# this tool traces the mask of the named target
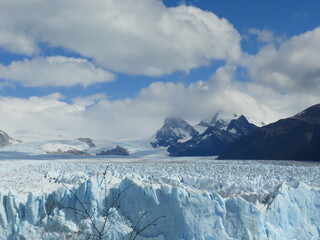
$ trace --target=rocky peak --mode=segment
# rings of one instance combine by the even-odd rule
[[[184,120],[180,118],[174,117],[169,117],[164,120],[164,125],[159,129],[155,135],[155,142],[151,143],[153,147],[158,147],[162,146],[165,147],[170,145],[171,143],[176,142],[180,140],[185,141],[183,140],[188,140],[197,135],[198,135],[198,132],[190,125]]]
[[[164,125],[163,127],[179,128],[183,128],[182,129],[188,126],[189,124],[184,120],[180,118],[176,117],[167,117],[164,121]]]
[[[228,123],[227,131],[232,132],[230,133],[236,134],[240,136],[242,136],[246,135],[250,132],[257,128],[257,126],[249,122],[245,116],[241,115],[239,118],[231,120],[229,124]]]

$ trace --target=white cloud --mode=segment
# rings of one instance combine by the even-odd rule
[[[227,20],[218,18],[215,14],[192,7],[182,6],[167,8],[158,0],[102,0],[88,1],[84,0],[54,1],[32,0],[7,0],[0,3],[0,47],[12,52],[25,54],[31,56],[30,60],[15,61],[7,66],[0,65],[0,77],[27,86],[62,86],[67,87],[79,84],[85,86],[101,82],[112,81],[115,76],[104,69],[134,74],[157,76],[179,70],[186,71],[207,64],[216,59],[226,60],[226,65],[218,69],[208,81],[199,81],[187,86],[181,83],[163,82],[155,82],[143,89],[134,97],[121,100],[111,100],[104,94],[76,98],[67,103],[61,95],[57,93],[41,97],[20,98],[12,97],[0,97],[1,128],[18,138],[28,131],[33,135],[36,131],[41,136],[51,136],[56,139],[59,134],[69,139],[84,136],[96,138],[150,137],[161,125],[164,118],[168,116],[179,116],[193,123],[201,119],[210,117],[218,111],[241,114],[260,119],[268,123],[294,114],[306,107],[319,102],[320,77],[320,27],[282,42],[279,47],[274,46],[275,42],[280,43],[271,32],[255,29],[250,32],[256,34],[260,41],[268,44],[256,55],[242,57],[239,34]],[[61,46],[80,53],[84,58],[50,57],[36,57],[39,43],[43,42],[56,46]],[[248,70],[252,82],[243,82],[235,80],[235,72],[239,63]],[[92,58],[93,63],[85,59]]]
[[[260,42],[269,44],[274,43],[280,43],[284,41],[284,37],[278,36],[275,35],[273,31],[265,29],[262,29],[252,28],[248,30],[249,35],[250,34],[255,35],[257,36],[257,40]]]
[[[165,117],[170,116],[179,116],[194,124],[204,118],[208,118],[218,112],[242,114],[268,123],[294,114],[313,104],[320,102],[320,97],[316,95],[310,95],[303,93],[288,95],[284,95],[267,87],[253,83],[234,81],[235,66],[227,65],[219,69],[209,81],[200,81],[187,86],[180,83],[167,83],[159,82],[151,83],[149,87],[142,89],[136,97],[119,100],[113,100],[102,94],[73,99],[71,103],[66,103],[61,95],[57,93],[47,96],[23,99],[10,97],[0,97],[1,128],[9,133],[14,137],[24,139],[27,134],[37,138],[36,133],[41,137],[58,138],[61,134],[62,138],[74,138],[86,136],[96,139],[105,139],[135,137],[148,137],[155,133],[161,126]]]
[[[247,57],[248,58],[245,65],[248,69],[250,76],[256,83],[271,87],[275,90],[290,93],[295,93],[302,92],[312,94],[318,94],[320,90],[320,27],[316,28],[316,29],[294,37],[285,42],[278,48],[272,45],[265,46],[257,55]]]
[[[20,32],[15,32],[10,30],[4,29],[0,24],[0,49],[1,47],[4,49],[13,53],[29,55],[35,54],[38,50],[38,49],[34,40],[29,38],[22,33]],[[1,22],[1,18],[0,16],[0,20]]]
[[[79,97],[72,99],[73,104],[80,110],[84,110],[87,108],[92,107],[100,101],[104,99],[107,99],[108,97],[106,94],[102,93],[92,95],[83,97]]]
[[[92,84],[111,81],[116,77],[113,74],[100,68],[96,67],[91,63],[85,59],[79,58],[69,58],[61,56],[55,56],[53,57],[38,57],[31,60],[26,59],[22,61],[13,61],[10,65],[6,66],[0,64],[0,78],[20,83],[25,86],[29,87],[52,86],[59,86],[70,87],[78,84],[86,87]]]
[[[75,51],[86,57],[93,58],[95,62],[112,71],[155,76],[173,72],[177,70],[188,71],[193,68],[207,64],[216,59],[231,61],[238,60],[241,54],[240,43],[240,35],[226,19],[221,19],[212,13],[204,11],[194,7],[180,6],[173,8],[166,8],[161,1],[153,0],[124,0],[120,1],[110,0],[97,0],[93,1],[79,0],[58,0],[52,1],[26,0],[0,1],[0,13],[1,19],[0,32],[6,32],[10,37],[0,39],[0,46],[10,51],[19,52],[31,55],[36,52],[36,44],[40,42],[46,42],[54,46],[61,46]],[[16,38],[20,41],[12,41]]]
[[[70,130],[74,130],[74,126],[82,125],[82,119],[78,118],[79,110],[75,105],[64,103],[62,94],[57,93],[42,97],[19,98],[13,97],[0,97],[0,114],[6,114],[2,119],[1,129],[7,131],[14,137],[20,138],[21,136],[30,135],[30,133],[33,137],[43,138],[49,137],[56,138],[65,130],[66,132],[63,136],[70,136],[70,132],[66,129],[70,126]]]

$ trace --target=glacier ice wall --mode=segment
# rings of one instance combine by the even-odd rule
[[[120,179],[116,181],[98,176],[94,176],[71,190],[66,185],[52,192],[40,196],[30,193],[26,199],[20,198],[18,193],[12,193],[0,194],[0,239],[86,239],[90,233],[96,234],[95,227],[101,229],[104,224],[104,210],[107,204],[109,210],[106,225],[107,234],[103,235],[103,239],[129,239],[134,227],[137,231],[161,216],[165,216],[143,231],[137,239],[171,240],[212,239],[320,239],[320,189],[299,182],[289,185],[284,183],[276,187],[273,191],[260,196],[253,194],[249,196],[240,194],[221,197],[218,193],[201,190],[188,186],[177,186],[173,184],[158,184],[131,178]],[[83,211],[81,204],[87,209],[95,225],[94,227]]]

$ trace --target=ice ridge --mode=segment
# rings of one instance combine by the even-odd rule
[[[131,231],[137,227],[137,222],[141,218],[138,228],[144,226],[161,216],[166,216],[158,220],[154,226],[149,227],[140,234],[141,239],[165,240],[174,239],[180,240],[229,239],[302,239],[320,239],[320,189],[309,186],[301,182],[290,184],[283,183],[267,194],[262,201],[254,201],[238,195],[223,197],[217,192],[197,189],[187,185],[172,185],[168,183],[158,184],[135,178],[117,179],[113,176],[96,175],[74,187],[66,185],[52,192],[41,195],[30,193],[26,199],[19,199],[18,195],[12,193],[0,194],[0,239],[85,239],[88,234],[95,234],[95,230],[88,218],[74,211],[81,208],[81,203],[86,205],[91,212],[96,226],[101,227],[104,222],[104,215],[95,209],[105,209],[107,203],[111,203],[121,194],[117,201],[109,211],[107,239],[129,239]]]

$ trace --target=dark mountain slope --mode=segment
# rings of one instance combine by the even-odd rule
[[[265,126],[240,139],[229,146],[225,150],[219,157],[221,159],[256,159],[285,160],[307,160],[320,161],[320,104],[317,104],[290,118],[280,120],[274,123]]]
[[[246,135],[258,127],[253,124],[249,123],[245,117],[242,114],[239,118],[231,120],[225,128],[221,125],[221,121],[217,121],[214,126],[208,127],[206,131],[199,135],[194,137],[190,140],[182,143],[178,142],[173,143],[168,147],[168,151],[171,156],[208,156],[219,155],[225,148],[236,140]]]

